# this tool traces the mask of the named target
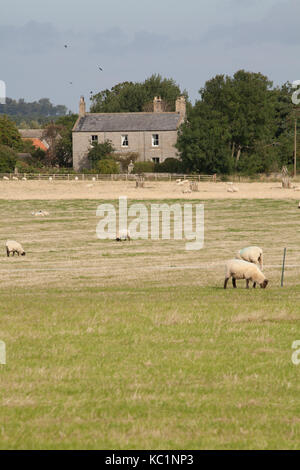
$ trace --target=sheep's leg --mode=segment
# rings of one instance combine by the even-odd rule
[[[224,283],[224,289],[226,289],[229,278],[227,277],[226,276]]]
[[[236,285],[236,280],[233,276],[232,280],[233,288],[234,288],[238,287]]]
[[[256,288],[256,282],[253,282],[253,288]]]
[[[8,258],[10,253],[8,248],[6,246],[6,248],[7,256]]]
[[[249,279],[246,279],[246,288],[249,289]]]

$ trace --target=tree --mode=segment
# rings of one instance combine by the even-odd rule
[[[56,147],[56,158],[57,162],[60,167],[72,167],[72,130],[77,119],[79,115],[74,114],[70,115],[61,117],[56,121],[56,125],[61,126],[60,134],[61,138],[58,141]]]
[[[88,160],[90,161],[92,169],[96,169],[97,166],[99,161],[104,160],[113,160],[113,155],[112,155],[115,150],[110,140],[106,140],[102,143],[94,142],[91,148],[88,153]]]
[[[17,154],[15,150],[7,146],[1,144],[0,147],[0,172],[2,173],[6,173],[13,172],[14,170],[17,159]]]
[[[45,129],[43,133],[43,139],[47,140],[49,147],[46,153],[46,160],[48,165],[51,166],[58,164],[57,155],[57,151],[58,143],[60,139],[61,138],[60,133],[62,130],[62,126],[54,123],[50,123]]]
[[[223,172],[227,173],[235,169],[242,172],[267,171],[275,167],[278,157],[279,142],[276,137],[277,121],[276,103],[278,103],[278,96],[272,88],[272,82],[262,74],[240,70],[232,77],[219,75],[206,82],[205,86],[199,91],[201,99],[197,101],[194,107],[188,114],[188,122],[182,125],[179,134],[177,147],[180,151],[182,160],[187,171]]]
[[[22,121],[22,126],[24,126],[25,121],[29,127],[32,127],[32,122],[34,121],[38,123],[38,126],[42,124],[56,119],[57,117],[66,115],[67,111],[67,107],[63,105],[53,105],[48,98],[43,98],[38,101],[30,102],[25,102],[25,99],[14,100],[8,97],[6,100],[6,104],[2,105],[3,113],[9,115],[19,126]]]
[[[9,119],[5,114],[4,116],[0,116],[0,144],[12,148],[16,150],[21,150],[22,146],[22,142],[21,137],[16,126],[14,122]]]
[[[124,82],[116,85],[110,90],[106,89],[92,96],[93,103],[91,107],[91,112],[107,113],[120,112],[132,112],[153,111],[153,100],[154,96],[161,96],[163,103],[163,107],[165,111],[174,111],[175,101],[179,95],[184,94],[188,98],[186,90],[182,93],[179,87],[173,79],[162,78],[161,75],[153,75],[142,83],[136,82]]]
[[[231,146],[232,154],[237,164],[241,156],[242,151],[252,146],[255,141],[261,141],[269,143],[274,135],[275,129],[275,103],[274,94],[271,89],[272,83],[267,77],[259,73],[253,73],[240,70],[232,77],[219,75],[206,83],[204,88],[200,90],[202,101],[212,109],[218,111],[227,118],[230,123],[232,138]]]
[[[216,173],[228,173],[232,170],[233,164],[233,160],[230,147],[231,139],[230,125],[227,118],[218,111],[211,110],[209,106],[199,101],[192,110],[189,115],[189,120],[182,125],[179,131],[177,143],[177,147],[181,155],[182,164],[184,171],[191,172]]]

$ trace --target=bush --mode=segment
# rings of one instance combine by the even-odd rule
[[[104,159],[97,162],[96,167],[96,168],[100,174],[115,174],[119,173],[119,165],[112,159]]]
[[[4,145],[0,145],[0,172],[2,173],[6,173],[13,172],[15,168],[15,166],[17,159],[17,153],[12,149],[11,148]]]
[[[164,162],[156,164],[155,167],[155,172],[162,173],[166,172],[167,173],[181,173],[182,171],[182,165],[180,161],[174,158],[167,158]]]
[[[155,168],[155,163],[148,161],[146,162],[137,162],[134,164],[133,173],[139,174],[144,173],[148,173],[154,172]]]
[[[115,149],[114,148],[109,140],[104,141],[106,142],[101,143],[95,142],[92,144],[92,148],[89,150],[88,155],[88,160],[90,161],[91,165],[92,168],[96,168],[101,160],[104,160],[113,159],[113,153]]]

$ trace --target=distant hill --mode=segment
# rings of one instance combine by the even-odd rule
[[[53,121],[60,117],[67,115],[68,110],[66,106],[62,105],[53,105],[48,98],[43,98],[37,101],[31,102],[27,102],[23,99],[15,100],[10,98],[6,98],[6,105],[0,105],[0,115],[5,114],[15,121],[18,127],[39,127],[48,122]]]

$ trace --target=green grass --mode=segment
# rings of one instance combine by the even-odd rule
[[[69,202],[0,202],[1,220],[0,239],[14,238],[22,242],[29,254],[25,257],[6,259],[4,251],[0,263],[0,339],[6,342],[8,364],[0,366],[0,449],[299,449],[300,429],[299,368],[291,363],[292,342],[300,338],[300,244],[298,210],[294,201],[225,201],[205,202],[205,248],[198,252],[186,252],[182,241],[135,241],[124,243],[97,240],[95,234],[97,201],[76,201],[76,207]],[[267,289],[245,290],[244,281],[238,282],[238,289],[223,290],[223,261],[235,255],[237,249],[250,244],[260,244],[265,250],[265,271],[271,282]],[[283,246],[288,246],[287,268],[284,289],[280,288],[280,266]],[[50,218],[40,220],[30,216],[31,210],[40,207],[49,209]]]

